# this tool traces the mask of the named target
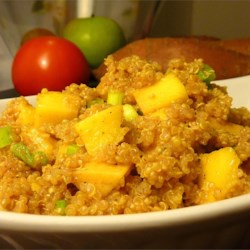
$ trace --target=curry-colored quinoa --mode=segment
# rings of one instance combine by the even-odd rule
[[[37,145],[33,140],[39,130],[48,135],[56,143],[49,156],[49,163],[39,168],[32,168],[13,155],[9,146],[0,149],[0,210],[4,210],[23,213],[59,215],[103,215],[136,213],[165,210],[201,204],[206,203],[206,193],[201,189],[199,181],[201,170],[200,154],[207,153],[226,147],[233,147],[241,162],[238,172],[238,181],[226,194],[223,198],[229,198],[250,192],[250,112],[244,108],[232,108],[232,99],[227,93],[226,88],[211,84],[207,85],[198,78],[197,73],[203,66],[202,60],[198,60],[188,63],[180,59],[172,60],[169,64],[167,71],[177,75],[185,87],[188,97],[185,101],[177,101],[164,108],[167,119],[163,120],[148,114],[142,115],[133,95],[133,90],[152,85],[164,76],[158,63],[147,62],[135,56],[116,61],[111,56],[106,59],[107,72],[96,89],[83,85],[72,84],[62,91],[80,97],[81,105],[77,117],[71,120],[65,120],[55,125],[42,125],[36,133],[31,125],[21,126],[18,121],[22,104],[27,104],[26,98],[22,97],[16,98],[8,104],[0,119],[0,127],[8,125],[12,128],[14,142],[22,142],[34,151]],[[67,143],[80,144],[79,136],[74,128],[76,122],[83,120],[109,107],[106,101],[109,89],[116,89],[124,94],[124,103],[134,105],[140,115],[133,121],[122,121],[122,126],[128,129],[122,141],[115,145],[111,145],[106,148],[104,153],[93,156],[89,155],[84,145],[80,145],[79,150],[71,155],[60,152],[60,145]],[[105,196],[101,194],[100,190],[91,182],[83,182],[76,186],[72,173],[93,159],[96,161],[116,165],[126,164],[131,166],[130,172],[125,177],[124,181]],[[219,121],[223,124],[232,123],[244,126],[239,133],[232,133],[223,126],[219,129],[215,128],[211,120]],[[105,101],[88,107],[87,102],[98,98]],[[65,208],[56,207],[57,200],[63,200],[67,203]],[[221,195],[215,196],[215,200],[221,199]]]

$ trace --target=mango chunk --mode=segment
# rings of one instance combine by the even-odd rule
[[[105,163],[97,162],[88,162],[82,167],[74,171],[75,183],[74,183],[79,189],[81,183],[85,182],[93,184],[98,191],[101,192],[102,196],[105,196],[109,194],[113,189],[118,188],[124,186],[124,179],[125,177],[128,173],[130,169],[130,165],[113,165]]]
[[[43,91],[42,93],[38,94],[37,99],[36,110],[35,123],[38,127],[39,126],[45,123],[53,124],[57,124],[66,119],[69,120],[74,118],[77,117],[81,104],[81,98],[75,95],[67,93],[54,91]]]
[[[133,93],[135,99],[141,110],[144,114],[147,114],[169,105],[173,102],[179,99],[186,99],[187,97],[187,93],[185,87],[182,83],[178,77],[171,73],[166,75],[160,80],[156,83],[150,86],[135,90]]]
[[[111,144],[112,145],[116,145],[123,140],[124,135],[127,133],[128,129],[129,128],[121,127],[121,125],[123,118],[123,109],[122,105],[115,105],[117,106],[112,106],[89,117],[79,122],[74,126],[80,138],[80,142],[84,144],[86,149],[89,154],[95,156],[95,155],[105,151],[106,147]]]
[[[19,114],[17,119],[17,123],[18,123],[22,126],[29,125],[27,126],[32,126],[34,124],[35,108],[30,104],[26,101],[22,101],[19,106]]]
[[[220,195],[220,199],[223,199],[228,191],[238,182],[238,168],[240,164],[240,160],[236,153],[234,149],[230,147],[225,147],[207,154],[201,155],[201,160],[202,172],[200,178],[200,182],[201,188],[208,192],[207,198],[207,202],[216,200],[213,194],[214,190],[219,190]]]
[[[31,128],[33,129],[26,129],[22,130],[21,135],[22,139],[24,144],[29,145],[32,151],[40,151],[46,154],[49,160],[50,161],[54,159],[54,155],[57,144],[57,140],[53,138],[47,133],[39,130],[35,128]]]
[[[149,114],[150,117],[156,118],[163,121],[167,119],[166,111],[163,107],[162,109],[159,109]]]

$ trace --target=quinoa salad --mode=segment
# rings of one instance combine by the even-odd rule
[[[162,72],[161,66],[155,62],[146,61],[136,56],[127,57],[116,62],[111,55],[105,59],[106,72],[97,87],[91,88],[84,84],[77,85],[73,83],[60,92],[43,89],[36,97],[36,104],[32,105],[27,98],[20,96],[9,101],[0,117],[0,211],[47,215],[81,216],[86,215],[107,215],[141,213],[174,209],[208,203],[250,193],[250,112],[245,108],[232,108],[232,98],[228,95],[226,87],[222,87],[213,83],[217,73],[200,59],[188,63],[181,59],[173,59],[168,65],[166,72]]]

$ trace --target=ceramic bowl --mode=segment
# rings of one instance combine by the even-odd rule
[[[98,216],[83,216],[79,217],[57,216],[45,216],[24,214],[20,214],[9,212],[0,211],[0,247],[3,249],[66,249],[64,248],[73,249],[132,249],[144,249],[169,248],[173,249],[196,248],[217,248],[250,248],[250,194],[237,197],[221,201],[208,204],[172,210],[157,212],[128,215]],[[229,94],[234,98],[233,105],[237,107],[244,106],[250,108],[250,76],[225,80],[216,82],[228,87]],[[2,99],[0,102],[0,112],[5,107],[6,103],[9,99]],[[27,97],[34,103],[35,97]]]

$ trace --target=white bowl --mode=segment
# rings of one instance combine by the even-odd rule
[[[250,194],[233,198],[209,204],[158,212],[129,215],[69,217],[65,216],[45,216],[13,213],[9,212],[0,212],[0,248],[5,249],[26,249],[30,248],[57,249],[69,248],[74,249],[79,248],[98,249],[96,248],[117,249],[141,248],[145,249],[168,248],[174,249],[189,248],[250,248]],[[250,108],[250,76],[246,76],[217,82],[218,84],[228,86],[229,93],[234,99],[233,105],[237,107],[244,106]],[[0,100],[0,112],[2,111],[9,99]],[[34,97],[28,97],[34,103]]]

